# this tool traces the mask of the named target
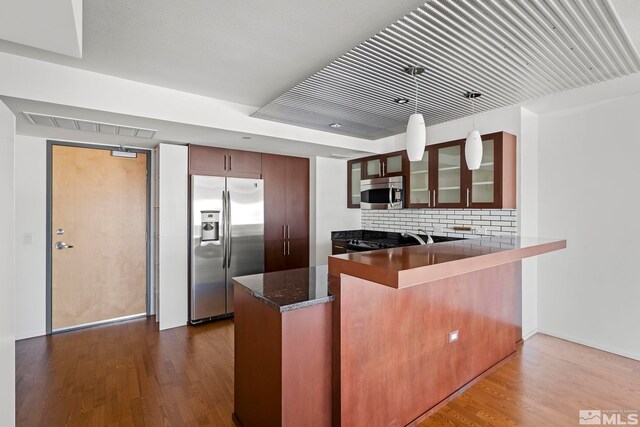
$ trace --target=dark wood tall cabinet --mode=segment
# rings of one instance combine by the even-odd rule
[[[294,157],[263,154],[262,159],[262,174],[265,187],[265,272],[284,270],[309,266],[309,159]]]

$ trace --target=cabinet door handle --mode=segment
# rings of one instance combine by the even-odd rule
[[[290,240],[288,240],[287,243],[287,255],[290,255]]]
[[[290,239],[290,229],[288,223],[286,226],[287,235],[287,239]]]
[[[435,207],[437,203],[437,190],[434,190],[433,193],[433,206]]]
[[[470,190],[471,189],[467,188],[466,193],[466,206],[469,207],[470,203]]]
[[[283,235],[283,240],[286,240],[286,235],[285,226],[284,223],[282,227]]]
[[[226,172],[227,168],[227,155],[224,155],[224,169]]]
[[[432,196],[431,197],[432,191],[433,190],[428,190],[428,201],[427,205],[431,206]]]
[[[385,162],[382,162],[382,176],[383,176],[387,175],[385,173]]]
[[[233,170],[232,169],[232,157],[233,156],[229,155],[229,171]]]
[[[287,242],[283,241],[283,255],[286,255],[286,243]]]

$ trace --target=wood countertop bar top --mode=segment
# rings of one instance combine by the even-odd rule
[[[341,274],[345,274],[385,285],[394,288],[404,288],[484,269],[521,260],[530,257],[566,248],[566,240],[512,236],[493,236],[482,238],[396,248],[391,249],[349,253],[329,257],[329,275],[337,278]]]

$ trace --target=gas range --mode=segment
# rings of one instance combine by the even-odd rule
[[[361,240],[356,239],[352,239],[347,242],[347,249],[354,251],[365,251],[381,249],[387,249],[395,246],[385,243],[373,241]]]

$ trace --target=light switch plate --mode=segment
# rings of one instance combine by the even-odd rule
[[[460,331],[456,330],[449,333],[449,343],[451,343],[457,341],[459,337],[459,332]]]
[[[33,234],[31,233],[23,233],[23,245],[32,245],[33,241]]]

